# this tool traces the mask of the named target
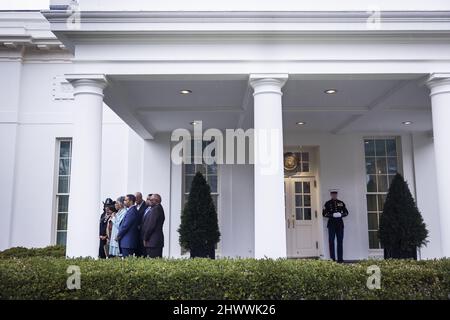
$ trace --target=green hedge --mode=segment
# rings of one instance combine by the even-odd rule
[[[36,248],[14,247],[0,252],[0,259],[20,258],[33,257],[65,257],[65,247],[56,245],[57,246],[50,246],[42,248]]]
[[[224,259],[215,260],[203,259],[167,260],[135,259],[115,260],[72,259],[35,257],[20,259],[0,259],[0,299],[245,299],[447,299],[450,292],[450,260],[418,261],[366,261],[355,264],[338,264],[326,261],[310,260],[264,260],[242,259],[238,260]],[[381,268],[381,290],[370,290],[366,287],[367,277],[367,267],[374,264]],[[81,271],[81,290],[66,289],[67,269],[70,265],[79,266]]]

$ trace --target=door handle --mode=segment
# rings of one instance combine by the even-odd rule
[[[295,228],[295,219],[293,218],[292,220],[293,228]]]
[[[288,224],[288,230],[290,227],[290,219],[287,219],[288,221],[287,220]]]

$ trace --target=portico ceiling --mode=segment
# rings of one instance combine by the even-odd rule
[[[396,133],[414,131],[432,131],[430,101],[427,87],[423,83],[424,75],[373,76],[353,75],[311,77],[307,78],[291,75],[283,89],[283,120],[285,132],[328,132],[337,134],[355,132],[385,133],[389,132]],[[224,129],[249,128],[253,127],[253,101],[252,90],[245,75],[228,76],[187,77],[167,76],[163,77],[117,76],[109,77],[110,86],[105,93],[105,102],[126,122],[144,138],[148,139],[161,132],[169,132],[178,128],[192,129],[191,121],[203,120],[203,129],[212,128]],[[326,89],[337,89],[337,94],[325,94]],[[181,94],[180,90],[190,90],[189,94]],[[410,126],[402,123],[406,121],[411,121]],[[301,127],[297,122],[306,122]]]

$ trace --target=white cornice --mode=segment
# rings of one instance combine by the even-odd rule
[[[168,12],[124,11],[80,11],[80,23],[75,30],[66,23],[71,16],[69,11],[48,10],[42,12],[51,24],[51,29],[66,46],[72,50],[77,43],[93,41],[99,43],[113,41],[137,42],[146,41],[152,37],[152,41],[166,41],[213,40],[227,41],[227,39],[240,40],[259,39],[279,41],[302,40],[337,40],[344,38],[357,40],[372,39],[379,39],[383,41],[401,40],[410,41],[444,41],[450,38],[450,11],[384,11],[380,13],[380,24],[371,24],[371,13],[359,11],[272,12],[229,11],[225,12],[216,12],[172,11]]]

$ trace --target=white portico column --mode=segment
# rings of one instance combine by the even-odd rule
[[[66,256],[71,257],[98,257],[99,239],[99,220],[101,212],[100,186],[101,178],[102,123],[103,91],[106,86],[106,78],[102,75],[67,75],[67,80],[71,82],[74,88],[75,105],[73,111],[74,123],[70,188]]]
[[[428,80],[428,84],[430,91],[432,110],[433,132],[435,156],[437,175],[438,197],[439,209],[442,253],[444,257],[450,257],[450,215],[448,199],[450,194],[450,124],[450,73],[444,74],[432,74]]]
[[[255,74],[250,76],[250,83],[254,90],[254,127],[255,131],[254,164],[255,238],[255,258],[286,258],[286,238],[285,215],[283,156],[282,96],[282,88],[287,79],[287,74]]]

